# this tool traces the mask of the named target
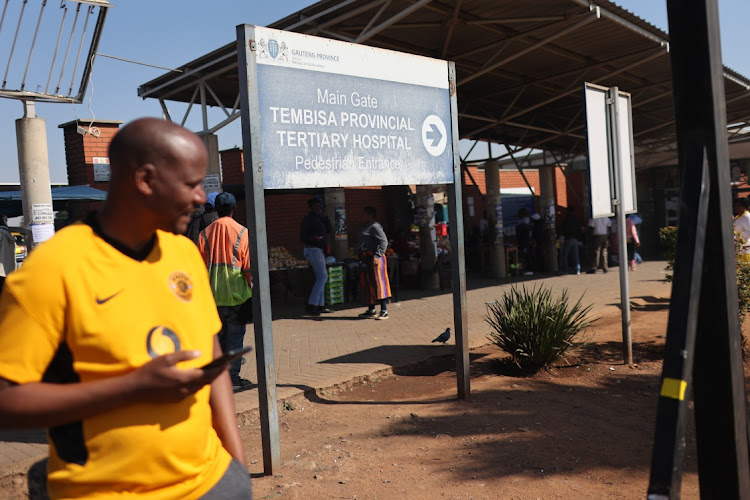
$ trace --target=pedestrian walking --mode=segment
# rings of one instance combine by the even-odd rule
[[[359,316],[375,318],[381,320],[389,319],[387,306],[391,293],[385,254],[388,244],[388,240],[382,227],[375,219],[377,214],[376,209],[370,205],[363,209],[362,220],[362,225],[355,250],[358,254],[360,259],[360,281],[362,302],[369,308]],[[375,304],[380,303],[380,313],[376,313]]]
[[[594,274],[599,267],[604,273],[608,273],[608,254],[609,234],[612,224],[611,220],[607,217],[591,218],[588,225],[590,234],[589,240],[591,245],[589,250],[590,256],[590,266],[586,273]]]

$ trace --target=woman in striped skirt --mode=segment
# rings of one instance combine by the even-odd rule
[[[360,255],[360,276],[361,296],[364,304],[368,306],[368,310],[359,316],[383,320],[388,318],[387,303],[391,293],[387,270],[387,263],[385,254],[388,244],[387,238],[381,225],[375,221],[376,209],[370,205],[363,209],[362,220],[363,227],[360,231],[355,251]],[[376,302],[380,304],[380,314],[376,312],[375,306]]]

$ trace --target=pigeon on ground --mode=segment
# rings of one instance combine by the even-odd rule
[[[441,342],[445,345],[450,338],[451,333],[450,328],[448,328],[436,338],[432,341],[433,343],[437,342]]]

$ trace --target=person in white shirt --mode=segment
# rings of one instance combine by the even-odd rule
[[[735,233],[739,233],[742,240],[742,245],[737,255],[738,260],[746,262],[750,262],[750,212],[748,212],[748,198],[739,198],[734,201],[733,207],[735,216],[734,219],[734,229]]]
[[[604,273],[608,273],[608,253],[607,249],[609,241],[608,235],[612,224],[611,220],[607,217],[591,218],[588,223],[589,229],[590,253],[590,267],[587,271],[588,274],[595,274],[597,267],[601,268]]]

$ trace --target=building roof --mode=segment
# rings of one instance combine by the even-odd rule
[[[668,34],[608,0],[537,0],[529,3],[515,0],[322,0],[268,26],[272,27],[454,61],[456,65],[460,137],[550,151],[561,161],[586,150],[582,83],[588,82],[608,87],[616,86],[632,95],[634,137],[637,167],[674,162],[676,147]],[[206,84],[205,103],[231,109],[232,102],[239,107],[236,43],[230,43],[138,87],[139,96],[192,103],[197,101],[199,82]],[[750,80],[725,66],[726,109],[731,142],[750,141]]]

